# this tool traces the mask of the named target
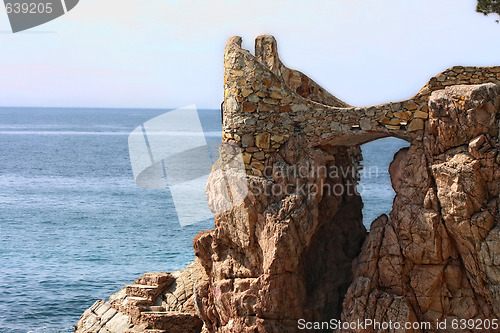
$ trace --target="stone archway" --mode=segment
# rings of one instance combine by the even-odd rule
[[[296,332],[298,319],[314,321],[340,318],[347,322],[363,319],[414,321],[449,319],[458,314],[468,318],[488,318],[498,311],[498,284],[494,277],[499,268],[489,260],[498,252],[490,247],[470,253],[470,240],[456,228],[454,204],[464,205],[469,213],[469,226],[480,220],[485,232],[476,232],[475,246],[497,242],[498,233],[491,222],[496,219],[498,203],[493,202],[500,179],[491,174],[491,158],[483,167],[480,160],[497,154],[498,130],[490,125],[497,122],[500,90],[494,85],[442,88],[464,83],[499,82],[499,68],[455,67],[436,76],[413,98],[406,101],[356,109],[339,100],[301,73],[286,68],[278,59],[274,38],[267,36],[257,38],[255,56],[242,49],[239,36],[229,40],[225,56],[224,140],[242,148],[251,191],[243,204],[215,217],[215,231],[200,234],[195,241],[196,254],[209,275],[208,298],[200,299],[199,308],[207,330],[221,332],[231,331]],[[328,184],[346,187],[351,177],[332,177],[324,173],[297,177],[275,173],[279,168],[303,166],[308,170],[332,166],[348,168],[359,164],[359,144],[387,136],[399,137],[412,143],[409,149],[397,154],[393,166],[400,171],[393,183],[397,193],[393,212],[375,221],[367,239],[361,220],[361,199],[355,195],[300,192],[299,187],[305,185],[322,189]],[[463,188],[460,197],[449,199],[448,183],[460,182],[461,177],[469,178],[481,195],[481,203],[466,200],[469,189]],[[479,125],[463,128],[463,114],[478,118]],[[450,310],[449,302],[461,302],[460,290],[466,290],[467,302]],[[265,193],[275,186],[292,189],[286,193]],[[445,127],[452,125],[460,140],[448,135]],[[467,158],[457,154],[468,144]],[[220,179],[212,178],[208,183],[217,184]],[[485,187],[484,176],[492,183]],[[208,195],[216,195],[209,186]],[[268,167],[273,173],[262,173]]]

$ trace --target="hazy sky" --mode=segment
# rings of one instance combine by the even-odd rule
[[[281,58],[288,67],[301,70],[340,98],[353,105],[363,106],[407,98],[413,95],[435,74],[454,65],[500,65],[500,25],[494,22],[495,17],[485,17],[474,12],[476,0],[302,0],[292,1],[250,0],[81,0],[79,4],[66,15],[46,24],[22,33],[12,34],[3,6],[0,13],[0,106],[56,106],[176,108],[195,103],[199,108],[218,108],[222,99],[222,71],[224,47],[228,38],[234,35],[243,36],[245,48],[253,48],[254,38],[261,34],[273,34],[277,39]]]

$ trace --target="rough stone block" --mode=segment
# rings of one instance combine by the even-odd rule
[[[408,131],[411,132],[421,130],[425,129],[424,128],[424,120],[422,119],[413,119],[408,126]]]

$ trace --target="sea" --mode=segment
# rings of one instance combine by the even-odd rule
[[[38,332],[43,333],[74,332],[74,326],[82,313],[98,299],[105,299],[146,272],[182,270],[194,257],[192,245],[193,239],[199,232],[213,228],[213,218],[181,228],[169,189],[158,190],[144,189],[136,185],[131,167],[128,145],[128,135],[136,128],[148,120],[166,113],[169,109],[36,108],[0,108],[0,333]],[[388,167],[395,152],[409,143],[393,138],[385,138],[363,145],[363,165],[366,171],[361,180],[362,187],[364,223],[368,227],[375,217],[390,211],[394,196],[388,173]],[[197,110],[207,141],[220,142],[221,124],[220,110]]]

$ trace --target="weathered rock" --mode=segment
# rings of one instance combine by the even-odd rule
[[[108,301],[99,300],[83,314],[75,327],[77,333],[105,332],[116,333],[123,333],[148,332],[148,330],[159,330],[171,333],[191,333],[200,332],[203,325],[197,314],[195,307],[194,290],[196,285],[199,290],[203,290],[202,285],[206,284],[207,278],[204,270],[196,259],[182,271],[170,273],[147,273],[131,285],[111,296]]]
[[[486,179],[488,168],[500,170],[496,159],[498,144],[498,126],[500,102],[500,87],[492,84],[476,86],[456,86],[432,93],[429,104],[430,108],[429,125],[426,129],[425,141],[415,139],[409,148],[398,153],[390,169],[392,181],[396,196],[390,218],[380,218],[375,221],[354,270],[355,278],[344,300],[342,319],[347,322],[366,319],[372,319],[381,322],[432,322],[432,329],[414,331],[437,332],[436,320],[445,321],[449,324],[438,332],[455,332],[451,321],[458,319],[486,320],[499,317],[499,275],[500,262],[491,258],[499,258],[498,225],[498,196],[499,176]],[[398,307],[396,312],[380,304],[380,297],[391,299],[390,304],[397,301]],[[372,328],[364,330],[343,330],[347,332],[376,332]]]
[[[208,299],[198,305],[208,331],[225,332],[273,331],[296,332],[298,319],[321,320],[340,318],[341,302],[351,280],[351,263],[358,254],[366,233],[361,221],[361,199],[354,191],[356,174],[349,173],[343,177],[333,173],[334,168],[349,170],[357,165],[359,150],[344,147],[324,149],[307,149],[303,138],[290,139],[280,151],[268,160],[267,168],[272,179],[249,178],[250,193],[241,205],[216,217],[216,230],[201,234],[195,241],[195,252],[210,277]],[[213,184],[221,183],[221,174],[213,174],[208,183]],[[208,192],[209,198],[221,196],[217,191]],[[218,187],[208,187],[213,190]]]
[[[276,41],[270,36],[259,36],[256,41],[255,57],[241,47],[241,37],[230,38],[225,51],[225,91],[223,140],[241,148],[245,172],[212,173],[207,188],[209,203],[220,212],[215,219],[215,229],[201,233],[193,240],[197,260],[182,272],[162,277],[148,275],[132,286],[112,296],[108,302],[98,301],[84,313],[77,327],[79,332],[144,332],[148,329],[198,331],[203,320],[202,332],[297,332],[299,319],[310,321],[329,321],[335,318],[347,323],[370,320],[380,323],[431,322],[432,327],[404,329],[342,328],[342,332],[456,332],[451,321],[461,319],[485,320],[500,317],[500,228],[498,210],[500,187],[499,124],[500,86],[500,67],[454,67],[435,76],[410,100],[363,108],[352,107],[336,98],[302,73],[286,68],[278,58]],[[357,168],[361,159],[359,145],[385,136],[395,136],[411,142],[410,147],[397,152],[390,167],[391,181],[396,194],[391,212],[376,219],[367,238],[362,222],[362,200],[355,190],[358,178]],[[241,184],[248,183],[249,192],[242,202],[234,207],[235,198],[227,199],[227,184]],[[446,321],[448,327],[436,329],[436,321]],[[493,83],[457,87],[458,83],[487,83]]]

